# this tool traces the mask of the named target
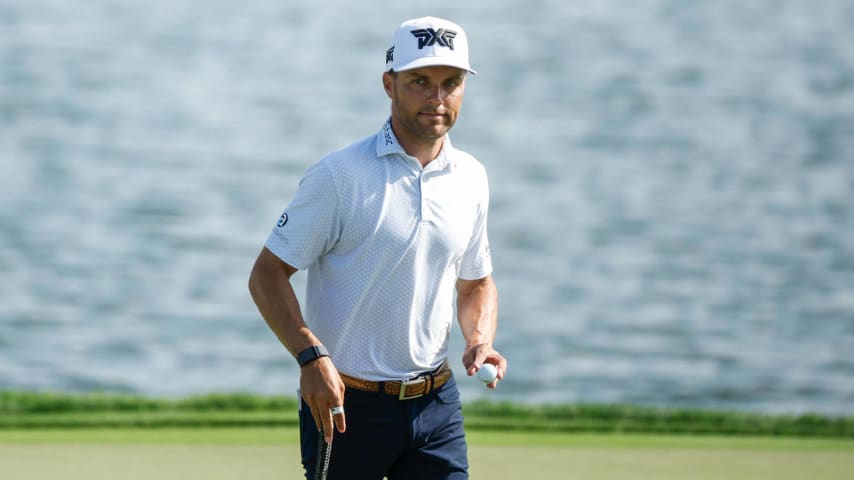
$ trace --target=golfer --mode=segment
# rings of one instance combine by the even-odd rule
[[[494,389],[506,372],[507,362],[493,347],[497,324],[497,291],[493,279],[487,229],[489,193],[485,169],[474,157],[454,147],[448,136],[460,113],[468,75],[476,73],[469,64],[467,37],[460,26],[440,18],[426,17],[403,22],[394,33],[381,82],[391,102],[391,115],[378,132],[326,157],[309,167],[254,265],[249,282],[251,293],[266,323],[300,364],[302,461],[308,478],[313,478],[320,435],[333,445],[327,478],[337,480],[412,480],[467,479],[468,462],[459,394],[447,358],[449,336],[452,331],[455,299],[457,318],[466,344],[462,362],[470,377],[486,362],[497,366],[497,379],[487,386]],[[289,279],[298,269],[308,269],[305,303],[301,309]]]

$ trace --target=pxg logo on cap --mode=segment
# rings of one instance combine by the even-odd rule
[[[455,31],[443,29],[434,30],[433,28],[429,28],[423,29],[412,30],[410,33],[418,39],[418,50],[422,49],[426,46],[432,46],[438,42],[439,46],[446,46],[452,50],[454,49],[453,40],[457,34]]]
[[[448,66],[462,69],[475,74],[469,63],[467,36],[460,26],[450,21],[434,17],[423,17],[417,19],[409,20],[401,24],[393,35],[391,47],[386,51],[386,71],[402,71],[431,66]]]

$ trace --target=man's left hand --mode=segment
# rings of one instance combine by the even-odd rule
[[[495,380],[491,383],[487,384],[488,388],[495,389],[499,381],[504,377],[507,366],[507,361],[502,355],[492,348],[490,344],[483,343],[467,346],[463,355],[463,364],[466,369],[467,376],[473,376],[481,368],[484,363],[489,363],[494,365],[497,370],[497,375]]]

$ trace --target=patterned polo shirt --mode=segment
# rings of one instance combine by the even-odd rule
[[[492,273],[487,230],[489,191],[485,169],[474,157],[453,147],[447,135],[438,157],[422,168],[417,159],[405,153],[393,133],[389,119],[378,133],[323,158],[306,171],[297,191],[266,242],[266,247],[282,260],[297,269],[308,269],[305,303],[302,307],[306,324],[330,351],[334,363],[342,373],[373,381],[403,379],[438,367],[446,359],[449,337],[453,324],[456,279],[480,279]]]

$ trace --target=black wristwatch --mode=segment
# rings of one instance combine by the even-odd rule
[[[307,348],[300,352],[297,356],[297,361],[301,367],[302,367],[322,357],[328,357],[329,353],[327,349],[322,345],[316,345]]]

